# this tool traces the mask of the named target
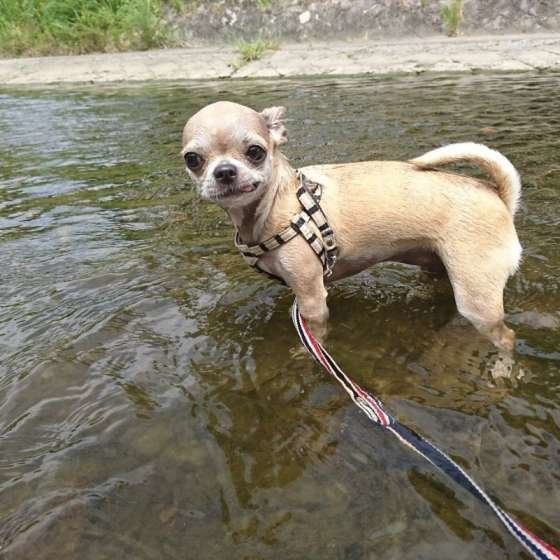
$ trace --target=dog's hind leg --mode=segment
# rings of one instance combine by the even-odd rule
[[[455,253],[445,259],[446,265],[453,290],[458,311],[474,325],[478,331],[490,339],[493,344],[500,349],[510,352],[514,349],[515,337],[514,331],[507,327],[504,322],[503,292],[508,278],[516,267],[519,256],[502,248],[498,251],[488,252],[483,256],[479,254],[473,254],[463,255]]]

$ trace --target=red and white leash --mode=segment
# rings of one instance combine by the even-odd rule
[[[370,419],[396,437],[403,443],[415,451],[481,501],[487,504],[507,529],[531,554],[535,558],[541,560],[560,560],[560,551],[548,544],[532,533],[498,506],[457,463],[427,440],[400,422],[387,412],[382,402],[362,388],[345,373],[341,369],[321,344],[317,341],[301,316],[296,301],[292,308],[292,319],[302,343],[319,364],[338,381],[354,402]]]

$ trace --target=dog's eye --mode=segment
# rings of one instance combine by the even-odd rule
[[[253,161],[253,162],[258,163],[262,162],[266,156],[266,151],[261,147],[257,145],[253,145],[248,148],[246,153],[247,157]]]
[[[198,169],[202,166],[203,161],[202,157],[197,154],[193,152],[187,152],[184,157],[186,164],[189,169],[194,171]]]

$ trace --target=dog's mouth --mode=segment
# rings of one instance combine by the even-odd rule
[[[253,192],[261,185],[259,181],[249,183],[245,183],[238,185],[224,186],[220,186],[220,189],[213,192],[212,194],[212,198],[217,199],[222,199],[237,196],[239,196]]]

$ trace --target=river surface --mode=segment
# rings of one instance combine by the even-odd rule
[[[514,362],[502,370],[494,348],[457,315],[448,282],[428,278],[412,266],[383,264],[330,288],[331,330],[328,346],[342,366],[382,400],[400,418],[446,450],[511,513],[558,547],[560,540],[560,75],[516,74],[213,82],[177,84],[0,89],[0,559],[242,559],[499,559],[520,557],[521,548],[482,504],[368,421],[324,372],[302,353],[289,317],[292,294],[247,267],[232,246],[232,227],[220,209],[198,201],[179,157],[181,128],[189,115],[212,100],[229,99],[259,107],[286,104],[290,141],[285,148],[294,165],[369,159],[407,159],[447,142],[475,140],[503,151],[519,169],[524,180],[523,203],[516,220],[525,255],[520,270],[510,281],[504,294],[509,323],[519,334]]]

